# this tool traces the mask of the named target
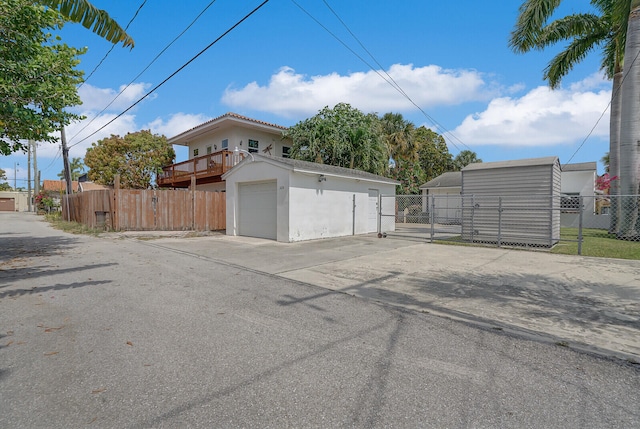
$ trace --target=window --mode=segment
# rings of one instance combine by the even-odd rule
[[[283,146],[282,151],[282,157],[285,158],[290,158],[290,150],[291,148],[287,146]]]
[[[228,149],[228,139],[223,139],[221,143],[221,149]]]
[[[248,150],[250,153],[254,153],[258,152],[259,144],[260,143],[256,140],[253,140],[249,139],[248,142]]]
[[[199,149],[198,148],[194,148],[196,149],[193,149],[193,157],[197,157],[199,153]]]
[[[212,147],[210,144],[209,147],[208,145],[206,149],[207,153],[207,154],[211,154],[212,152]]]

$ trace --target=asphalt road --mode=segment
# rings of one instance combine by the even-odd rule
[[[0,428],[26,428],[287,427],[582,428],[640,428],[640,368],[622,361],[606,359],[423,313],[398,308],[192,255],[169,251],[140,240],[75,236],[53,230],[36,215],[0,212]]]

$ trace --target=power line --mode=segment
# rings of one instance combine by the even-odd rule
[[[592,134],[597,126],[611,106],[612,100],[615,99],[620,91],[624,82],[630,71],[633,67],[635,63],[638,59],[640,55],[640,50],[639,50],[632,62],[626,74],[623,74],[622,79],[619,86],[615,88],[615,92],[612,92],[612,96],[609,102],[596,122],[587,135],[579,146],[569,159],[564,165],[568,164],[575,156],[581,149]]]
[[[102,64],[113,50],[117,44],[112,44],[110,48],[104,56],[91,72],[86,79],[82,82],[78,88],[82,87],[86,81],[88,81],[96,71]],[[142,4],[138,8],[135,13],[126,26],[124,30],[126,32],[131,24],[135,19],[142,8],[146,3],[147,0],[143,0]]]
[[[163,55],[166,50],[171,46],[190,29],[205,12],[214,4],[216,0],[213,0],[204,8],[188,26],[156,55],[151,62],[128,83],[109,103],[76,133],[74,135],[69,141],[71,142],[113,104],[124,92],[127,89],[143,74],[147,71],[152,64]],[[77,143],[70,146],[71,147],[75,146]]]
[[[290,0],[295,5],[335,39],[379,76],[384,80],[409,101],[413,105],[433,124],[444,133],[448,134],[464,146],[470,149],[469,147],[441,124],[434,118],[428,114],[418,105],[413,100],[392,77],[388,74],[384,68],[376,59],[373,55],[363,44],[325,0],[322,0],[329,10],[330,10],[365,51],[373,60],[387,77],[384,76],[336,35],[294,0]],[[451,140],[451,144],[460,152],[460,148]]]
[[[246,15],[227,30],[212,42],[161,82],[126,109],[101,127],[86,137],[74,144],[74,146],[86,140],[105,128],[130,110],[176,75],[215,44],[261,8],[270,0],[264,0],[263,2]]]

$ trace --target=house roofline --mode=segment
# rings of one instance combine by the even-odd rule
[[[279,158],[253,153],[254,158],[259,162],[263,162],[303,174],[323,175],[329,177],[343,178],[355,180],[396,185],[401,184],[398,181],[359,170],[348,169],[343,167],[339,167],[284,158]],[[235,167],[221,176],[225,181],[227,177],[235,172],[238,168],[246,163],[253,162],[250,157],[246,157],[240,162]]]
[[[259,129],[270,132],[281,132],[287,130],[289,127],[282,126],[251,118],[231,112],[228,112],[181,133],[168,139],[169,144],[183,145],[187,146],[192,140],[202,135],[210,132],[218,128],[228,121],[239,124],[247,125],[253,128]]]

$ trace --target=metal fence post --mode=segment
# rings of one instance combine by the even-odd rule
[[[382,231],[381,230],[382,210],[382,196],[380,193],[378,196],[378,205],[377,209],[378,213],[378,219],[377,232],[379,235]]]
[[[498,232],[497,243],[497,247],[501,247],[501,239],[502,219],[502,197],[499,197],[498,200]]]
[[[579,196],[579,221],[578,242],[578,255],[582,254],[583,230],[582,232],[583,226],[583,210],[584,212],[583,196]]]
[[[471,236],[471,242],[475,241],[474,240],[474,232],[475,224],[474,226],[475,214],[475,196],[471,195],[472,202],[471,211],[471,233],[470,238]]]
[[[430,242],[433,243],[435,231],[434,222],[435,224],[435,197],[433,194],[431,197],[430,224]]]

